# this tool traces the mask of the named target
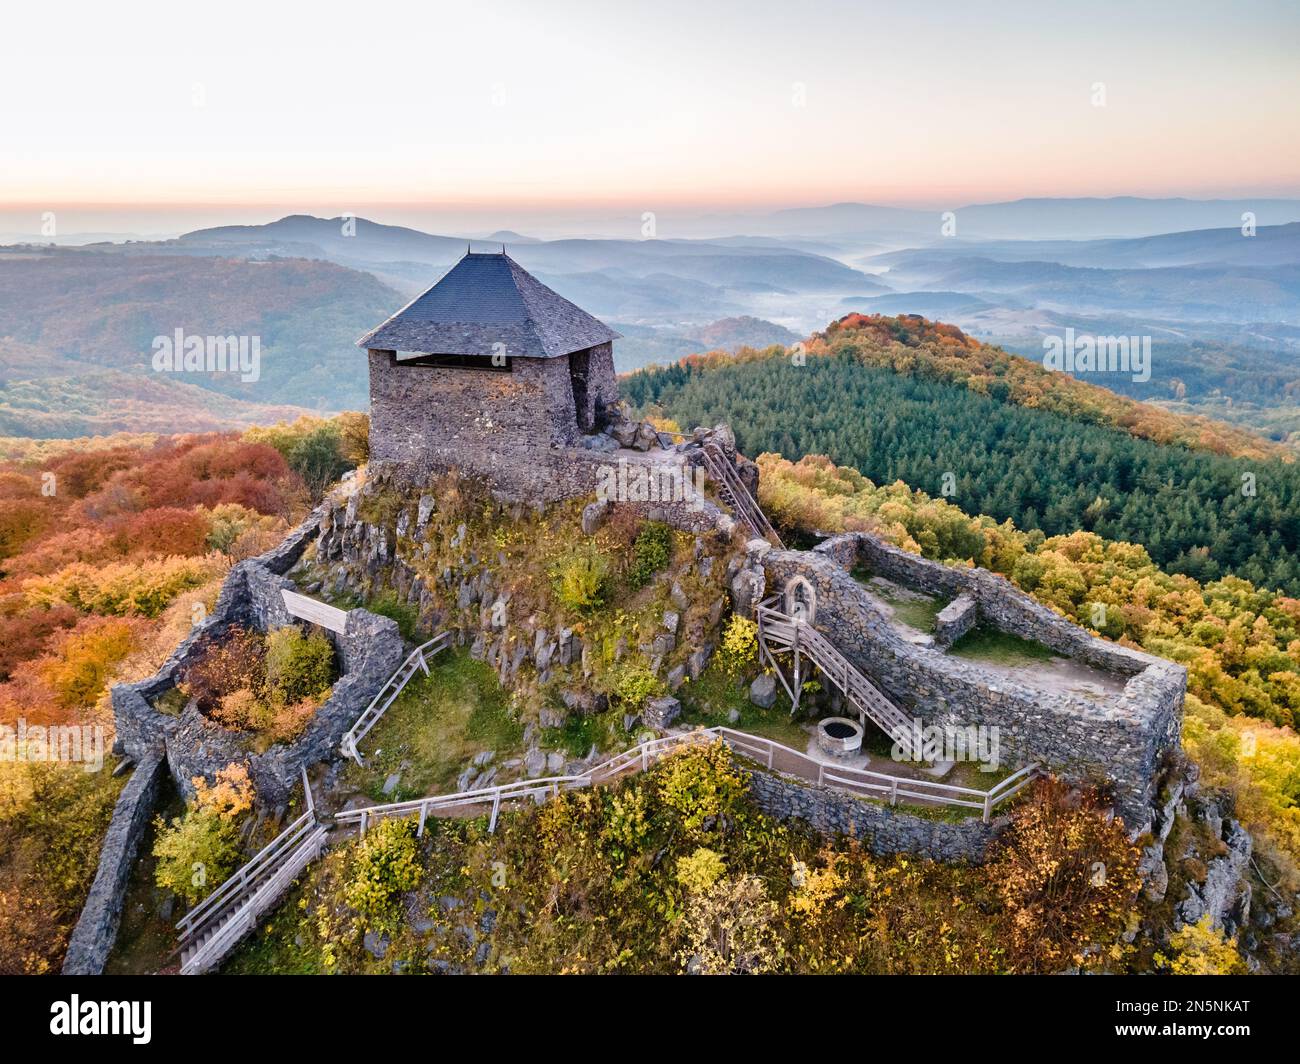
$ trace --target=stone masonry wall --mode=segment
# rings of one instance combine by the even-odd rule
[[[62,970],[65,975],[100,975],[116,940],[126,890],[135,858],[155,805],[163,775],[164,762],[160,752],[154,751],[140,761],[118,798],[101,850],[97,872],[79,919],[70,939]]]
[[[255,754],[247,734],[229,730],[205,717],[192,705],[176,716],[156,710],[151,701],[175,686],[185,666],[235,624],[263,631],[292,622],[280,592],[296,585],[281,573],[290,570],[319,531],[332,503],[325,503],[271,553],[236,565],[225,581],[214,612],[192,631],[154,675],[141,682],[113,686],[112,697],[118,742],[126,754],[140,761],[160,749],[180,790],[192,794],[192,777],[210,777],[231,762],[247,764],[260,801],[272,807],[284,805],[297,785],[301,768],[335,755],[342,736],[401,663],[405,650],[396,622],[361,610],[349,611],[344,633],[327,633],[334,644],[342,675],[299,739]]]
[[[586,386],[584,409],[575,412],[580,425],[595,426],[600,420],[601,414],[609,404],[617,402],[619,395],[618,383],[613,361],[612,342],[607,342],[580,352],[575,352],[568,356],[570,362],[586,360],[585,382]]]
[[[979,611],[978,604],[972,596],[964,592],[942,609],[935,617],[934,638],[937,645],[944,647],[950,647],[975,627],[979,619]]]
[[[955,569],[898,551],[863,533],[832,538],[812,552],[770,551],[761,559],[768,590],[778,590],[796,573],[811,582],[816,594],[815,626],[896,703],[927,724],[998,727],[1002,761],[1022,765],[1037,761],[1071,781],[1109,786],[1132,834],[1148,826],[1155,777],[1163,752],[1179,744],[1186,673],[1182,666],[1100,640],[1031,600],[1002,579],[986,571]],[[941,648],[915,645],[903,639],[848,571],[863,560],[877,572],[910,588],[943,595],[969,594],[977,600],[981,618],[1001,629],[1038,641],[1066,655],[1129,677],[1121,696],[1096,699],[1029,686],[1003,674],[945,654]]]
[[[750,769],[750,794],[762,810],[777,819],[799,818],[824,835],[849,835],[857,839],[873,854],[885,856],[897,853],[909,853],[945,862],[981,863],[987,855],[989,845],[1010,822],[1009,816],[996,817],[987,825],[977,816],[958,821],[933,820],[830,789],[787,779],[777,774]]]
[[[454,469],[466,475],[487,478],[497,490],[531,498],[556,498],[549,489],[550,449],[575,447],[579,436],[568,357],[546,359],[516,358],[509,372],[395,365],[388,351],[370,351],[371,459],[373,463],[393,463],[414,480]],[[594,387],[598,396],[606,395],[610,386],[600,371],[604,360],[595,356],[588,371],[589,402],[594,402],[590,389]]]
[[[980,618],[1000,630],[1045,645],[1063,655],[1122,676],[1132,676],[1163,660],[1094,636],[1017,589],[1004,577],[984,569],[948,566],[914,555],[866,533],[848,533],[833,537],[814,548],[814,552],[833,558],[847,570],[863,564],[875,573],[910,588],[933,595],[951,598],[966,595],[975,600]]]
[[[409,486],[425,484],[433,475],[453,471],[485,482],[498,497],[529,503],[558,501],[595,492],[605,470],[623,463],[640,470],[680,469],[689,473],[692,460],[667,437],[659,438],[650,425],[629,422],[620,404],[611,343],[588,348],[583,423],[603,431],[581,433],[570,372],[570,358],[516,358],[510,372],[396,365],[387,351],[370,350],[370,473],[386,475]],[[715,526],[721,513],[712,503],[680,499],[618,500],[646,510],[658,509],[673,526],[698,532]],[[623,428],[640,429],[641,438],[623,437]],[[617,426],[620,440],[608,433]]]

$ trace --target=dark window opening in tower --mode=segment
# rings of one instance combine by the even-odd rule
[[[569,353],[569,362],[570,378],[573,394],[576,417],[579,430],[585,434],[594,430],[595,414],[588,390],[588,378],[590,350],[585,349]]]

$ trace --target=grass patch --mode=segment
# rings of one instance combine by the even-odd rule
[[[561,749],[573,760],[585,758],[594,744],[600,750],[612,750],[628,744],[632,738],[622,728],[622,713],[615,711],[608,711],[603,713],[587,716],[572,712],[566,717],[562,726],[543,729],[541,746]]]
[[[907,591],[889,582],[871,582],[874,574],[866,567],[857,567],[851,575],[873,595],[891,607],[894,620],[924,633],[934,633],[936,616],[947,605],[944,600],[918,592]]]
[[[471,658],[466,648],[443,651],[431,664],[431,674],[413,679],[362,744],[366,767],[350,766],[347,780],[378,801],[400,801],[454,790],[455,781],[476,752],[486,749],[496,750],[498,763],[521,753],[523,729],[492,667]],[[400,771],[401,781],[392,795],[384,796],[382,788],[389,774]]]
[[[381,593],[364,607],[371,612],[393,620],[398,624],[402,637],[409,642],[422,642],[419,624],[418,608],[413,604],[400,600],[394,591],[390,590]]]
[[[901,801],[896,806],[897,811],[925,820],[950,823],[960,823],[973,817],[980,818],[983,810],[965,807],[946,805],[924,805]]]
[[[122,909],[121,923],[114,947],[105,966],[105,975],[132,975],[153,974],[166,965],[179,963],[179,957],[172,956],[179,942],[174,923],[186,908],[180,900],[175,901],[171,919],[164,921],[159,914],[159,908],[167,892],[155,884],[154,875],[157,859],[152,855],[156,834],[155,821],[151,821],[145,832],[130,878]],[[168,820],[184,814],[185,804],[168,776],[164,776],[162,795],[156,811]]]
[[[790,700],[778,683],[777,702],[769,709],[758,708],[748,698],[749,683],[743,678],[733,678],[721,665],[711,664],[698,679],[688,681],[675,693],[683,705],[682,722],[703,727],[725,726],[768,738],[800,751],[807,747],[808,735],[790,716]],[[728,719],[732,710],[739,712],[739,719],[733,723]]]
[[[1057,656],[1055,652],[1039,643],[981,625],[973,629],[950,647],[949,653],[966,659],[987,662],[1011,667],[1029,665],[1049,660]]]
[[[897,600],[891,602],[894,619],[910,627],[926,633],[933,633],[935,626],[935,619],[944,606],[939,600]]]
[[[159,712],[169,716],[180,716],[188,702],[187,696],[176,687],[172,687],[152,700],[153,707]]]
[[[320,863],[310,867],[270,913],[263,916],[258,926],[230,955],[220,968],[221,974],[230,975],[252,974],[302,975],[326,974],[328,970],[315,937],[308,933],[307,922],[304,918],[302,903],[306,900],[307,889],[319,871]]]

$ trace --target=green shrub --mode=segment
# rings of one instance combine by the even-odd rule
[[[155,818],[155,881],[160,886],[171,890],[191,905],[205,897],[231,874],[239,864],[241,855],[238,830],[238,819],[252,809],[254,792],[246,767],[232,763],[220,770],[211,784],[201,777],[194,778],[195,795],[185,815],[167,822],[161,817]]]
[[[402,601],[395,592],[390,590],[382,593],[366,604],[366,609],[373,613],[393,620],[398,624],[402,637],[409,641],[415,641],[418,633],[418,610],[415,605]]]
[[[361,915],[364,923],[380,922],[394,915],[400,895],[417,888],[422,875],[415,824],[412,820],[386,819],[371,827],[358,843],[354,855],[354,867],[345,892],[347,903]]]
[[[350,433],[346,447],[339,422],[304,416],[297,421],[250,429],[243,437],[248,441],[267,443],[280,452],[292,470],[299,474],[314,499],[321,498],[325,490],[353,463],[345,451],[356,447],[355,430]]]
[[[661,522],[647,522],[640,530],[633,544],[633,556],[628,572],[629,581],[632,587],[639,588],[648,584],[655,574],[667,565],[671,557],[673,540],[671,527]]]
[[[706,847],[698,847],[693,853],[679,858],[677,862],[677,881],[687,893],[704,893],[710,890],[718,880],[725,876],[726,868],[723,858],[715,851]]]
[[[272,631],[266,639],[266,677],[268,686],[288,703],[314,698],[329,687],[333,681],[334,649],[325,634],[317,630],[305,635],[299,627],[290,625]]]
[[[701,831],[705,825],[735,813],[747,794],[747,782],[738,769],[726,744],[719,740],[711,743],[690,746],[670,756],[657,770],[658,799],[679,818],[683,827],[690,833]]]
[[[569,609],[584,610],[599,605],[605,600],[610,566],[607,558],[591,544],[584,544],[573,549],[558,562],[552,572],[553,589],[560,602]]]
[[[618,701],[630,706],[640,706],[648,699],[661,694],[664,689],[663,681],[644,664],[629,662],[619,667],[614,676],[613,695]]]
[[[720,657],[722,666],[729,676],[736,677],[758,662],[758,628],[755,622],[734,613],[726,626],[723,637]]]
[[[156,857],[155,880],[158,885],[175,893],[190,906],[205,897],[231,874],[239,863],[240,853],[237,831],[229,820],[213,812],[191,810],[182,818],[174,818],[169,825],[159,816],[155,821],[156,839],[152,854]]]

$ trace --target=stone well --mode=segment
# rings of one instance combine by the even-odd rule
[[[860,723],[847,717],[832,717],[819,720],[816,731],[816,739],[819,749],[830,756],[838,758],[848,758],[858,753],[862,745],[864,730]]]

